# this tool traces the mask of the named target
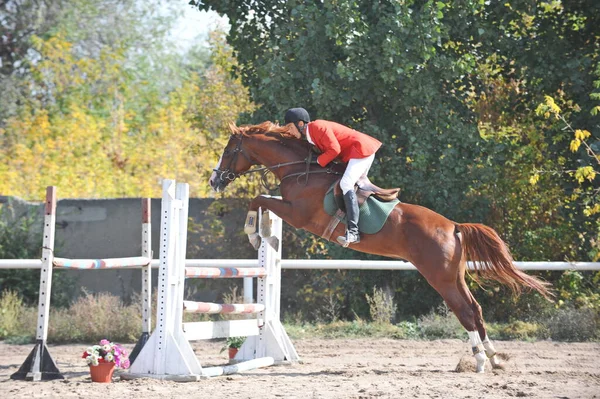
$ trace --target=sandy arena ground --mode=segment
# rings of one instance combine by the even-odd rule
[[[600,343],[510,342],[496,342],[497,349],[507,360],[505,370],[478,374],[468,371],[455,372],[458,365],[474,367],[467,343],[458,340],[412,341],[377,339],[339,339],[333,340],[307,339],[294,342],[303,363],[272,367],[190,383],[180,383],[143,379],[122,382],[116,375],[112,384],[91,383],[87,366],[80,357],[86,345],[72,345],[50,346],[50,351],[66,379],[38,383],[10,380],[10,375],[15,372],[31,350],[33,345],[18,346],[0,343],[0,398],[211,398],[302,398],[503,398],[522,397],[545,398],[600,398]],[[226,365],[226,355],[218,353],[221,346],[219,342],[199,342],[194,344],[194,348],[203,365]]]

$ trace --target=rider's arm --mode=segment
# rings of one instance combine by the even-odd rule
[[[320,166],[324,167],[328,164],[339,155],[341,151],[341,147],[331,128],[327,127],[324,132],[320,140],[320,146],[323,150],[323,153],[316,159]]]

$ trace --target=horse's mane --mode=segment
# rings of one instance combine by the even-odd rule
[[[298,154],[305,154],[309,147],[309,143],[301,138],[296,129],[294,129],[289,125],[279,126],[281,125],[268,121],[255,125],[249,125],[237,126],[234,124],[230,124],[231,133],[235,136],[242,135],[248,136],[256,135],[263,135],[267,137],[273,138],[280,144]]]
[[[235,124],[231,124],[230,127],[233,135],[238,135],[243,134],[248,135],[270,133],[280,134],[284,138],[293,138],[298,139],[299,137],[290,129],[289,125],[280,126],[279,124],[273,123],[269,121],[264,122],[256,125],[250,125],[236,126]]]

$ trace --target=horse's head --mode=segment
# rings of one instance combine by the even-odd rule
[[[230,183],[238,177],[246,172],[254,165],[261,164],[269,168],[275,164],[305,158],[307,149],[307,142],[300,140],[297,132],[289,129],[291,125],[281,126],[267,121],[257,125],[241,126],[230,125],[232,134],[225,148],[217,166],[211,176],[209,183],[215,191],[221,191]],[[276,175],[280,170],[275,170]]]
[[[247,152],[245,152],[243,146],[244,132],[239,130],[235,126],[231,126],[232,134],[222,154],[218,163],[209,180],[210,186],[217,192],[222,191],[227,185],[238,177],[256,163],[252,161]]]

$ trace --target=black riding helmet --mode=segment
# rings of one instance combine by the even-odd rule
[[[300,133],[303,133],[306,128],[306,124],[310,122],[310,117],[307,111],[303,108],[291,108],[286,111],[285,116],[285,124],[294,123]],[[302,121],[305,123],[303,127],[298,126],[298,121]]]

